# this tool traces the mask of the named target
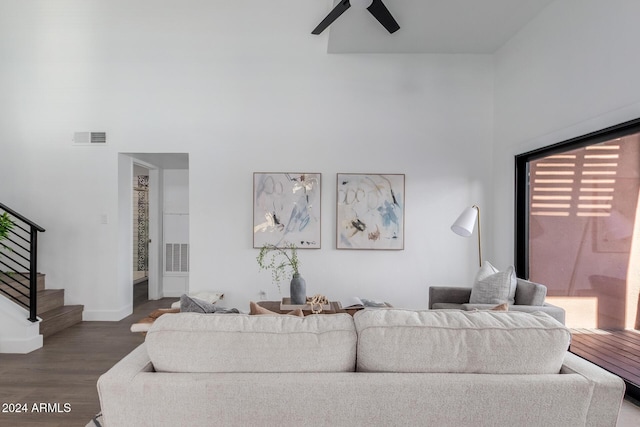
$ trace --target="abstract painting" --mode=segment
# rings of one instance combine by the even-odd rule
[[[405,174],[351,174],[337,173],[337,249],[361,249],[400,250],[404,249],[404,210]]]
[[[260,248],[265,244],[271,244],[280,247],[290,243],[295,244],[299,248],[320,248],[321,228],[321,173],[254,173],[254,185],[253,244],[254,248]]]

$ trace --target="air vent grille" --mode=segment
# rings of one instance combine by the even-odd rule
[[[106,136],[106,132],[75,132],[74,134],[73,141],[74,145],[88,145],[99,146],[107,144]]]
[[[91,132],[90,139],[91,144],[106,144],[106,132]]]
[[[165,246],[165,272],[189,272],[189,261],[188,256],[189,248],[189,244],[171,243],[167,243]]]

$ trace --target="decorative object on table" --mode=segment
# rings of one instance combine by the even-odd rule
[[[252,301],[250,301],[250,315],[278,315],[282,314],[267,309],[263,307]],[[304,317],[304,314],[301,308],[296,308],[287,313],[283,314],[298,316],[299,317]]]
[[[455,233],[463,237],[469,237],[473,232],[477,221],[478,231],[478,242],[479,264],[481,268],[482,266],[481,237],[480,228],[480,208],[476,205],[474,205],[465,209],[460,215],[451,227],[451,230]]]
[[[337,239],[336,244],[338,249],[361,249],[400,250],[404,249],[405,174],[353,174],[337,173]]]
[[[354,297],[348,297],[339,301],[341,308],[346,309],[352,309],[375,308],[391,308],[392,306],[385,302],[378,301],[352,296]]]
[[[321,173],[254,173],[253,216],[253,248],[260,248],[267,244],[281,247],[285,241],[295,242],[298,248],[320,248],[321,244]]]
[[[293,303],[298,303],[306,301],[306,282],[304,278],[298,273],[294,273],[291,280],[290,285],[290,298]]]
[[[318,314],[322,312],[324,306],[328,306],[329,302],[326,296],[319,294],[317,294],[312,297],[307,298],[307,303],[311,308],[311,312],[314,314]]]
[[[264,244],[260,250],[257,260],[258,264],[261,269],[270,269],[272,274],[272,280],[277,286],[280,293],[281,291],[280,282],[286,278],[291,277],[290,286],[290,293],[292,304],[304,304],[306,301],[306,283],[299,272],[300,263],[297,254],[297,249],[296,244],[285,242],[283,247],[279,247],[271,244]]]
[[[312,307],[309,301],[314,297],[307,297],[305,303],[301,304],[294,304],[290,298],[284,297],[279,303],[279,310],[282,311],[293,310],[298,308],[304,311],[312,311]],[[322,304],[322,311],[333,311],[334,309],[331,304],[332,303],[328,301]]]

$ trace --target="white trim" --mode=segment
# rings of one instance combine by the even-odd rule
[[[118,310],[88,310],[85,308],[83,312],[83,321],[119,321],[132,314],[133,312],[133,306],[134,305],[130,304]]]
[[[154,168],[155,169],[148,168],[149,172],[149,237],[151,241],[148,250],[148,274],[149,278],[148,295],[148,299],[155,300],[162,297],[163,289],[162,263],[163,249],[161,233],[162,227],[162,213],[161,215],[162,206],[163,182],[160,169]]]
[[[172,291],[164,291],[164,298],[179,298],[184,294],[189,292],[187,292],[174,290]]]
[[[29,312],[16,304],[4,296],[0,295],[0,353],[28,353],[42,347],[43,343],[43,338],[39,331],[40,322],[32,322],[28,320]]]
[[[0,338],[0,353],[11,353],[24,354],[29,353],[43,347],[43,336],[39,334],[38,335],[26,338],[21,339],[17,338],[10,339],[4,339]]]

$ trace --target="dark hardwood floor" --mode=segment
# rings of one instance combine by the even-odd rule
[[[148,279],[144,278],[134,282],[133,293],[133,304],[134,308],[141,304],[145,303],[148,299]]]
[[[83,322],[44,339],[44,347],[29,354],[0,354],[0,427],[14,427],[33,426],[64,427],[85,426],[100,410],[96,384],[98,377],[145,340],[142,335],[131,333],[129,329],[131,324],[144,317],[157,308],[166,308],[178,299],[168,298],[156,301],[144,301],[135,307],[132,315],[118,322]],[[7,413],[2,409],[11,409],[4,405],[18,404],[27,406],[27,413]],[[34,411],[34,403],[39,410],[41,404],[45,404],[43,413]]]
[[[636,399],[640,399],[640,331],[632,330],[575,329],[571,329],[572,339],[570,351],[584,358],[621,377],[627,383],[627,394],[632,396]]]

